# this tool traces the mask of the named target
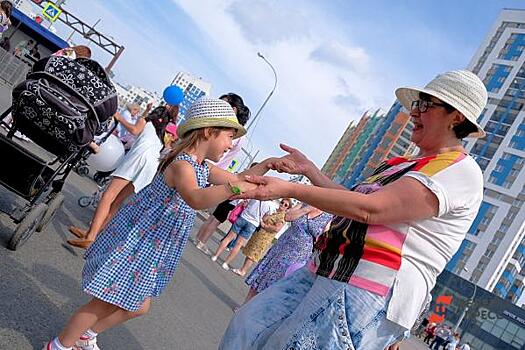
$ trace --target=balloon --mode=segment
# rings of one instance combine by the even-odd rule
[[[184,99],[184,94],[183,90],[179,87],[175,85],[171,85],[166,88],[163,93],[163,98],[166,102],[167,104],[172,105],[179,105]]]
[[[283,277],[287,277],[296,271],[305,266],[305,262],[296,262],[289,266],[285,273],[285,276]]]
[[[124,147],[122,143],[116,135],[110,135],[105,142],[100,145],[100,148],[98,153],[92,155],[87,159],[87,163],[98,171],[102,171],[102,172],[114,170],[124,155]]]

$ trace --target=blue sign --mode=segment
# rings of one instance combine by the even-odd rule
[[[45,7],[44,7],[42,12],[43,16],[53,22],[57,19],[62,12],[62,10],[54,4],[50,2],[49,1]]]

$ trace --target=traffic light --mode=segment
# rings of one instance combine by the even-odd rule
[[[33,2],[37,4],[40,4],[44,1],[42,0],[32,0]]]
[[[34,19],[37,24],[41,24],[43,22],[43,18],[39,16],[35,16],[35,19]]]

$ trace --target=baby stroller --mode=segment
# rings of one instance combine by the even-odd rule
[[[0,171],[0,184],[25,200],[27,204],[7,213],[18,226],[8,242],[8,248],[14,250],[21,246],[36,231],[42,231],[54,216],[64,199],[61,191],[67,177],[74,166],[90,154],[88,146],[95,135],[104,131],[106,121],[117,111],[117,98],[116,91],[103,68],[94,61],[84,58],[73,60],[69,58],[52,56],[36,62],[25,80],[13,89],[12,93],[13,101],[12,106],[0,116],[0,122],[11,112],[13,121],[6,135],[0,134],[0,151],[4,157],[5,164],[11,164]],[[30,150],[12,139],[15,131],[20,131],[42,149],[36,151]]]

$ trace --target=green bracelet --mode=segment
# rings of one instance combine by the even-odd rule
[[[242,192],[240,188],[240,187],[232,185],[233,184],[229,183],[228,184],[230,188],[230,190],[234,195],[238,195],[242,194]]]

